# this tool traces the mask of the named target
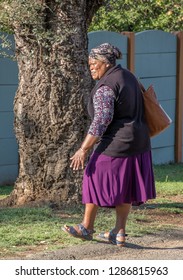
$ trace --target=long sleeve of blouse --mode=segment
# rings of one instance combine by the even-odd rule
[[[112,89],[110,87],[106,86],[101,86],[96,92],[93,98],[94,112],[94,118],[87,133],[97,137],[101,137],[104,133],[111,122],[113,117],[114,111],[114,93]]]

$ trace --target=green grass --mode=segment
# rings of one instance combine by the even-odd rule
[[[33,208],[24,207],[18,208],[5,208],[0,209],[0,259],[5,257],[12,256],[18,252],[23,253],[28,251],[53,250],[82,243],[79,239],[70,238],[62,231],[60,229],[62,225],[67,224],[73,225],[80,222],[85,208],[81,204],[79,206],[70,207],[57,211],[55,211],[47,207]],[[132,236],[139,236],[143,234],[147,234],[164,229],[168,226],[159,222],[152,222],[151,218],[147,212],[148,210],[155,215],[157,210],[161,213],[169,215],[179,215],[183,216],[183,164],[172,164],[166,165],[154,166],[157,194],[157,198],[145,204],[145,207],[134,207],[130,213],[127,228],[128,234]],[[115,209],[100,208],[97,217],[95,226],[98,232],[104,231],[113,227],[115,219]],[[0,189],[0,199],[2,199],[8,195],[9,195],[13,188],[12,186],[2,186]],[[168,225],[169,229],[172,225]]]
[[[158,166],[158,165],[154,167],[155,177],[156,183],[157,195],[161,194],[159,195],[163,196],[163,195],[167,196],[178,195],[183,195],[183,164],[171,164],[167,165],[162,165]]]
[[[6,196],[10,194],[13,189],[13,186],[0,186],[0,199],[2,199],[6,197]]]

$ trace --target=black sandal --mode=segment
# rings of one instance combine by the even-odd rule
[[[70,226],[64,225],[62,228],[63,231],[67,233],[76,238],[80,238],[80,239],[89,241],[93,239],[93,233],[96,231],[92,230],[89,230],[85,228],[82,224],[78,224],[77,226],[79,230],[79,232],[72,226]]]
[[[112,236],[111,234],[111,238],[110,241],[113,245],[117,245],[119,247],[124,247],[125,245],[125,240],[126,234],[122,233],[114,234],[114,232]],[[123,237],[123,240],[120,240],[117,238],[122,237]]]
[[[98,236],[99,239],[106,241],[113,244],[114,245],[118,245],[116,246],[123,247],[125,245],[125,237],[127,236],[127,234],[121,233],[116,234],[112,231],[114,230],[112,230],[109,232],[100,233]],[[120,240],[118,238],[120,237],[124,237],[123,239],[124,239],[124,240]]]

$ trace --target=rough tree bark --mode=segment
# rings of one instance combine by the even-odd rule
[[[15,121],[15,132],[19,148],[19,155],[20,161],[19,170],[19,174],[15,184],[15,188],[6,201],[1,201],[1,205],[18,206],[33,202],[42,202],[57,205],[64,203],[79,202],[82,172],[73,172],[69,167],[70,162],[69,158],[79,146],[86,132],[87,123],[86,106],[86,99],[91,87],[91,80],[87,63],[87,28],[96,10],[101,6],[103,1],[91,0],[59,0],[55,1],[36,1],[44,4],[44,8],[38,11],[39,23],[46,37],[40,39],[34,35],[34,26],[29,23],[21,23],[16,20],[12,23],[15,36],[16,48],[16,54],[19,71],[19,84],[14,103]]]

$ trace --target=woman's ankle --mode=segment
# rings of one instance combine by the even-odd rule
[[[115,227],[112,231],[113,233],[118,234],[124,234],[125,236],[125,228],[121,228]]]
[[[84,226],[84,228],[88,230],[89,231],[94,231],[94,226],[90,224],[86,224],[85,222],[80,223]]]

